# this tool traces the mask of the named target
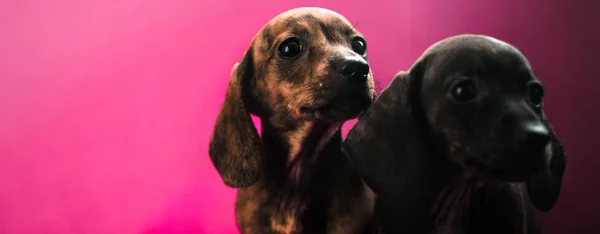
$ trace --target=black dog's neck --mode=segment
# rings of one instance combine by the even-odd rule
[[[472,199],[476,191],[490,182],[490,177],[477,171],[479,170],[465,168],[466,164],[460,164],[450,160],[449,152],[447,148],[435,147],[428,148],[429,154],[433,156],[432,172],[435,172],[434,180],[433,187],[436,195],[432,197],[430,209],[431,213],[430,219],[432,219],[436,234],[465,234],[469,233],[469,221]],[[427,129],[426,134],[429,144],[435,146],[444,145],[448,145],[447,139]]]
[[[453,184],[446,186],[441,190],[432,206],[432,217],[437,234],[463,234],[468,233],[469,219],[469,215],[471,200],[474,194],[480,186],[483,186],[483,182],[474,176],[473,178],[463,179],[459,180]]]
[[[430,197],[428,208],[430,212],[429,216],[424,218],[431,220],[434,228],[433,233],[440,234],[465,234],[469,233],[469,221],[472,199],[475,192],[481,187],[488,183],[488,178],[476,172],[468,170],[462,165],[449,159],[449,153],[446,148],[434,147],[427,148],[430,157],[430,171],[434,176],[431,177],[431,185],[428,192],[434,195]],[[446,139],[428,130],[427,137],[429,145],[447,145]]]
[[[395,194],[387,194],[383,197],[378,198],[376,206],[378,219],[382,222],[382,233],[424,233],[447,234],[464,234],[468,233],[471,199],[476,191],[488,181],[478,174],[469,172],[461,165],[449,159],[447,148],[434,146],[447,145],[446,140],[443,136],[434,133],[425,122],[419,122],[419,127],[422,140],[427,147],[422,148],[426,152],[417,159],[407,157],[404,164],[417,168],[416,174],[411,176],[412,183],[407,184],[403,191],[410,191],[411,196]],[[393,202],[404,199],[397,197],[405,197],[412,202]],[[410,220],[402,221],[400,226],[398,220]],[[413,212],[405,212],[409,209]]]
[[[410,193],[414,193],[418,194],[419,198],[412,198],[410,204],[394,202],[394,198],[382,200],[384,198],[379,197],[376,203],[376,214],[378,222],[380,222],[381,233],[389,234],[398,233],[421,233],[450,234],[465,234],[469,233],[472,200],[475,193],[486,184],[476,177],[468,177],[455,176],[448,174],[446,178],[437,180],[432,177],[424,180],[420,186],[412,189],[407,189]],[[396,199],[401,199],[406,195],[398,195]]]
[[[341,150],[342,139],[339,125],[328,125],[316,123],[311,123],[282,131],[272,125],[266,121],[262,121],[262,140],[266,150],[267,164],[262,177],[263,184],[272,196],[272,200],[284,208],[288,206],[304,206],[308,200],[314,200],[318,197],[322,198],[328,196],[337,176],[345,175],[339,171],[347,168],[346,162]]]

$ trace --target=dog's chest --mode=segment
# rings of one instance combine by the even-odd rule
[[[243,192],[238,195],[238,200],[236,208],[237,221],[240,229],[244,234],[263,233],[292,234],[348,234],[361,233],[366,221],[372,213],[372,203],[369,198],[358,196],[351,199],[334,199],[326,204],[296,203],[291,203],[283,209],[279,206],[281,204],[271,202],[273,199],[268,196],[262,196],[257,193],[253,193],[251,199],[245,199],[248,194]]]
[[[285,234],[297,234],[302,228],[301,224],[299,221],[300,212],[296,211],[286,211],[284,212],[278,212],[274,215],[269,218],[270,222],[270,226],[272,230],[278,233]]]
[[[351,209],[352,204],[348,204],[344,212],[336,207],[330,207],[326,209],[309,210],[278,212],[270,218],[270,229],[276,233],[283,234],[314,234],[318,233],[327,234],[350,234],[361,233],[363,228],[365,227],[364,223],[366,218],[365,211],[359,208],[355,209]]]

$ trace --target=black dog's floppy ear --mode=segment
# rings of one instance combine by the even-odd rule
[[[209,148],[209,154],[212,162],[226,185],[235,188],[240,188],[247,187],[255,183],[259,178],[263,155],[263,147],[257,131],[253,123],[246,105],[250,91],[249,88],[250,81],[253,77],[253,72],[252,49],[249,49],[241,62],[234,65],[226,92],[225,100],[218,115],[210,143]]]
[[[349,132],[343,145],[343,149],[353,167],[371,189],[381,197],[395,196],[402,193],[403,189],[415,187],[420,180],[420,170],[425,170],[423,157],[426,157],[420,129],[418,128],[421,108],[421,104],[419,96],[420,83],[422,76],[418,68],[407,72],[398,73],[370,107],[365,112],[354,127]]]
[[[559,196],[561,189],[563,175],[566,167],[567,156],[562,144],[558,138],[547,117],[543,112],[542,114],[543,120],[551,135],[548,151],[549,158],[547,167],[533,176],[527,183],[527,189],[531,201],[537,209],[543,212],[547,212],[551,210],[555,204]]]

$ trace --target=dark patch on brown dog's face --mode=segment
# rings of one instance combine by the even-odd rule
[[[339,122],[356,117],[371,103],[374,96],[374,88],[373,79],[367,61],[366,51],[357,50],[352,44],[366,44],[363,37],[345,18],[334,12],[323,10],[298,10],[285,13],[268,22],[253,42],[255,69],[253,93],[263,110],[258,114],[282,125],[305,120],[310,121]],[[348,67],[353,67],[349,72]]]
[[[446,45],[445,50],[433,51],[424,74],[421,98],[425,109],[425,114],[434,133],[444,138],[449,158],[469,168],[500,175],[506,179],[521,181],[526,180],[543,167],[547,157],[546,150],[549,140],[549,130],[544,124],[542,117],[543,86],[535,76],[526,59],[513,47],[502,42],[479,38],[473,42],[459,41],[453,46]]]

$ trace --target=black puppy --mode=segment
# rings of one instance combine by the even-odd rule
[[[410,234],[431,233],[479,233],[484,234],[541,233],[538,212],[548,212],[558,199],[566,163],[566,154],[542,109],[544,92],[543,85],[535,76],[526,58],[513,46],[493,38],[475,35],[460,35],[443,40],[430,47],[408,72],[400,72],[365,113],[348,135],[343,147],[358,172],[378,196],[375,211],[381,233],[406,233]]]

